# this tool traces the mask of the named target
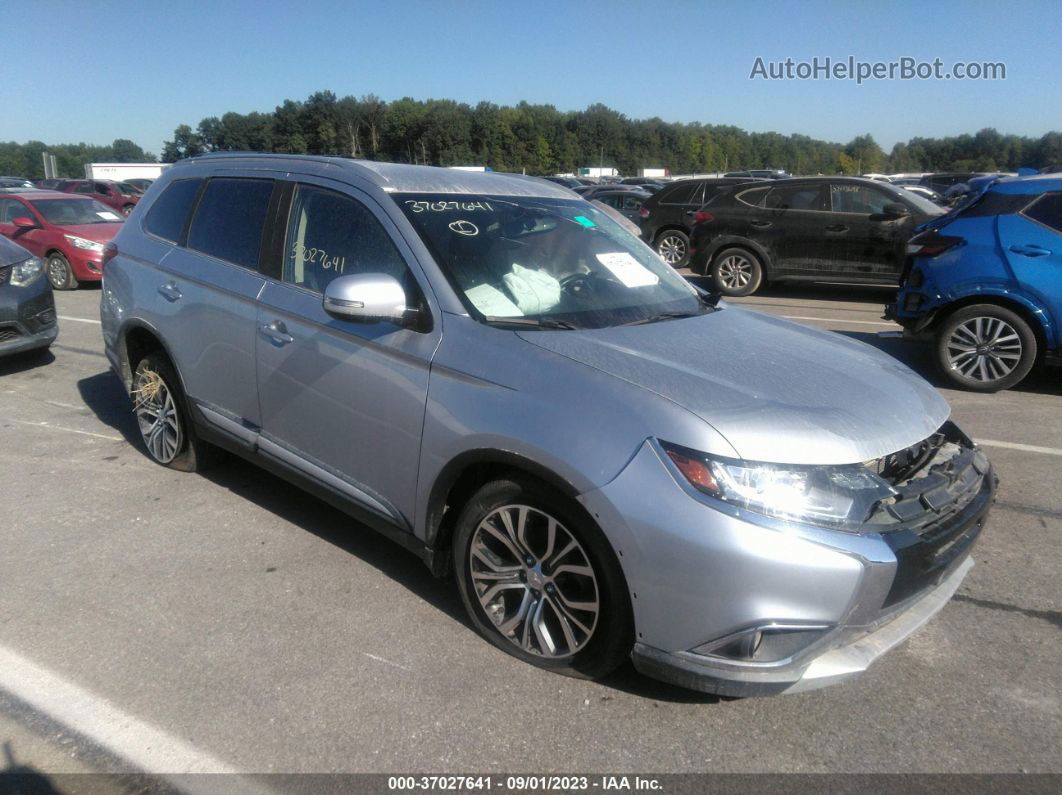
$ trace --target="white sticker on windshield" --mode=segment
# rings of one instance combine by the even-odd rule
[[[640,263],[630,254],[626,252],[596,254],[598,261],[610,271],[627,287],[653,286],[659,283],[659,277]]]
[[[113,212],[107,211],[98,211],[96,214],[101,218],[108,220],[119,220],[119,216]]]

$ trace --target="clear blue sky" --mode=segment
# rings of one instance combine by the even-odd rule
[[[372,92],[389,101],[404,96],[509,104],[524,100],[573,111],[599,101],[631,117],[732,124],[749,130],[804,134],[838,142],[869,131],[885,149],[914,135],[943,136],[993,127],[1002,132],[1036,136],[1062,128],[1062,8],[1057,0],[796,2],[688,2],[683,0],[520,2],[386,0],[367,2],[229,0],[165,2],[35,0],[6,9],[6,48],[0,88],[0,140],[107,143],[124,136],[157,153],[176,125],[229,111],[270,111],[286,98],[302,99],[317,89],[359,95]],[[886,81],[863,84],[839,80],[778,82],[748,79],[754,61],[852,56],[867,61],[900,59],[1006,62],[1006,81]]]

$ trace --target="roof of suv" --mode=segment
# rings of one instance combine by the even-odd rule
[[[438,167],[380,162],[337,157],[276,154],[226,153],[212,153],[177,162],[171,171],[186,165],[210,163],[221,161],[235,161],[244,165],[276,168],[282,162],[290,162],[310,173],[315,172],[325,176],[331,171],[340,171],[359,176],[389,192],[447,193],[464,194],[527,196],[569,199],[574,198],[571,190],[542,178],[493,172],[472,172]]]

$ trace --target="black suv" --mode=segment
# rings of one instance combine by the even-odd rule
[[[865,284],[898,284],[905,260],[905,246],[915,226],[944,213],[944,209],[913,193],[882,182],[862,178],[816,177],[782,180],[728,189],[696,214],[697,223],[690,237],[690,268],[695,272],[712,276],[715,288],[726,296],[750,295],[768,280],[832,281]]]
[[[682,180],[667,185],[645,201],[639,213],[642,238],[651,245],[666,262],[676,268],[685,267],[689,258],[689,234],[694,224],[693,214],[725,188],[753,181],[748,178],[725,178],[698,178]]]

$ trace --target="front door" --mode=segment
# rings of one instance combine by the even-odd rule
[[[406,288],[408,306],[422,303],[423,288],[408,264],[414,259],[392,223],[369,198],[351,188],[301,182],[295,186],[288,215],[279,279],[268,281],[259,299],[257,345],[259,399],[262,419],[261,450],[401,526],[412,527],[421,438],[431,358],[439,342],[438,313],[432,331],[419,331],[385,322],[365,324],[336,319],[322,308],[323,291],[330,281],[342,275],[384,273],[395,276]]]
[[[905,244],[911,233],[913,223],[910,215],[899,217],[887,215],[884,211],[885,206],[896,203],[896,198],[874,186],[855,183],[838,182],[831,184],[830,195],[832,214],[826,230],[831,242],[832,260],[829,271],[837,276],[850,278],[854,276],[874,281],[897,282],[903,269]]]

